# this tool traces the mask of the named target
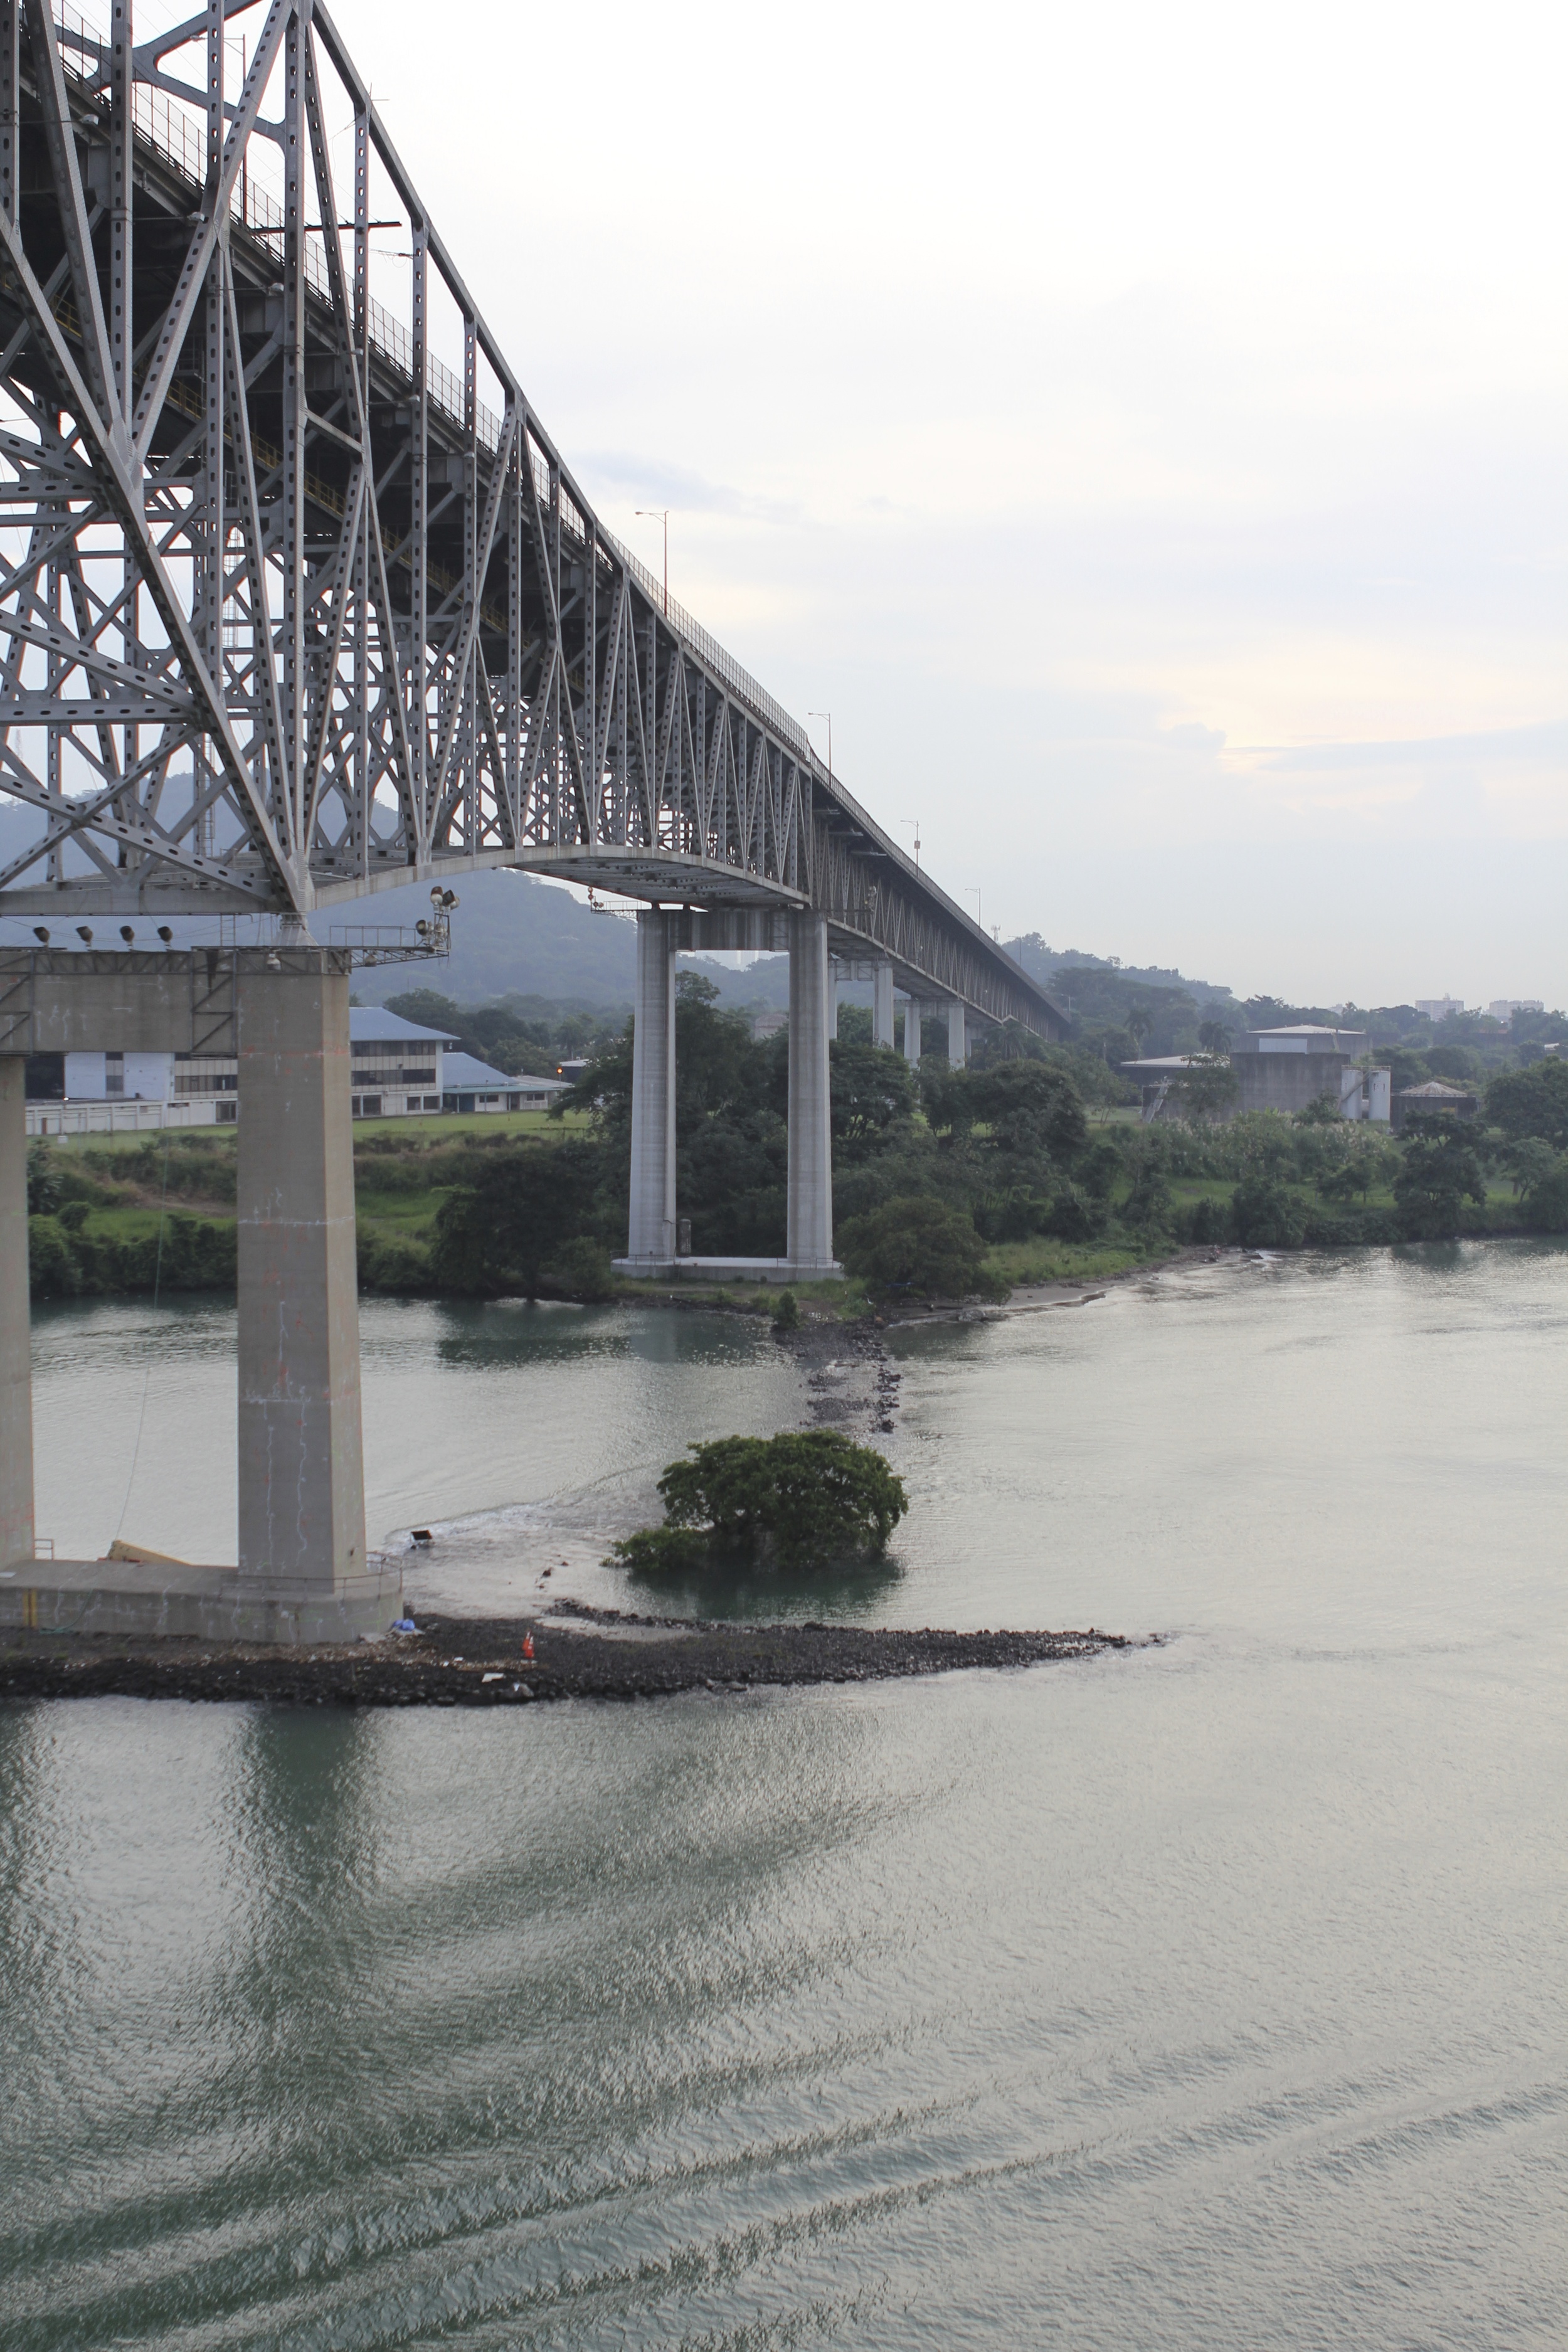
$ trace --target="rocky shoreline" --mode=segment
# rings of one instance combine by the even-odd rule
[[[573,1698],[629,1700],[704,1689],[721,1692],[804,1685],[878,1681],[973,1668],[1020,1667],[1132,1647],[1128,1637],[1101,1632],[903,1630],[803,1622],[769,1625],[641,1617],[567,1602],[544,1616],[504,1618],[421,1616],[418,1631],[346,1646],[289,1650],[173,1640],[128,1643],[112,1637],[37,1632],[16,1636],[0,1655],[0,1700],[108,1696],[349,1706],[510,1706]]]

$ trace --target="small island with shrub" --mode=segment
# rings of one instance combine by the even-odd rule
[[[668,1465],[658,1485],[667,1515],[663,1526],[640,1530],[614,1547],[614,1560],[636,1570],[666,1574],[721,1567],[776,1566],[785,1568],[828,1562],[859,1562],[882,1557],[893,1528],[909,1508],[904,1486],[879,1453],[831,1431],[809,1431],[762,1438],[735,1436],[691,1445],[689,1456]]]

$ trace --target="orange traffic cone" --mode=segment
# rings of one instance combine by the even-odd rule
[[[522,1655],[525,1660],[532,1661],[534,1657],[534,1646],[531,1635],[525,1635],[522,1646]]]

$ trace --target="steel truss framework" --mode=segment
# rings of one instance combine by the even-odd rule
[[[289,916],[393,884],[482,865],[516,865],[665,904],[719,908],[813,907],[828,916],[836,950],[892,958],[903,985],[1051,1034],[1061,1017],[1008,957],[918,870],[818,763],[802,730],[597,522],[485,324],[320,0],[216,0],[177,26],[138,43],[130,0],[103,0],[97,27],[39,0],[0,0],[0,795],[37,815],[32,835],[0,834],[0,914],[267,912]],[[407,238],[407,323],[372,299],[373,234],[392,226]],[[464,363],[448,371],[430,350],[435,304],[454,313]],[[334,181],[332,118],[352,117],[353,190]]]

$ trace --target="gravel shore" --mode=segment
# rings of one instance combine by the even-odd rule
[[[510,1706],[569,1698],[636,1699],[705,1688],[724,1691],[778,1685],[870,1681],[975,1668],[1018,1667],[1130,1647],[1127,1638],[1092,1629],[1078,1632],[873,1629],[812,1622],[769,1625],[653,1619],[567,1604],[547,1615],[527,1618],[420,1617],[418,1632],[342,1647],[292,1651],[178,1640],[127,1643],[106,1636],[31,1633],[0,1653],[0,1699],[105,1696],[359,1706]]]

